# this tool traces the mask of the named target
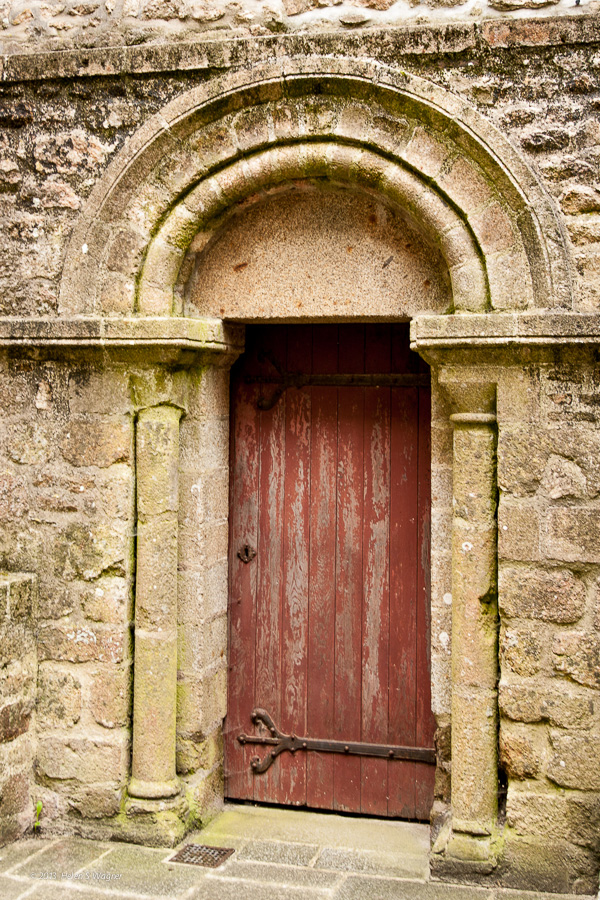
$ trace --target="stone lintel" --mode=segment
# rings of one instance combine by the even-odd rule
[[[438,350],[469,349],[500,347],[532,347],[560,345],[600,345],[600,314],[585,314],[535,311],[523,313],[503,314],[424,315],[415,317],[411,323],[411,348],[423,355]]]
[[[226,70],[236,65],[250,65],[267,52],[274,57],[287,55],[291,57],[306,54],[305,35],[285,35],[217,41],[208,41],[200,34],[197,40],[160,44],[72,49],[11,53],[0,58],[3,82],[39,81],[60,78],[106,77],[112,75]],[[374,29],[360,36],[366,52],[376,57],[382,45],[388,54],[393,49],[394,57],[450,54],[527,46],[559,46],[563,48],[575,44],[588,44],[600,41],[600,26],[597,15],[582,11],[548,20],[537,18],[511,19],[494,19],[489,21],[445,23]],[[356,35],[334,34],[321,35],[313,34],[310,39],[314,54],[354,55],[356,51]]]

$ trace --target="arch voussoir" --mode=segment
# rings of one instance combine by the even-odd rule
[[[64,310],[103,314],[106,284],[121,280],[124,298],[135,273],[137,312],[173,315],[173,292],[195,233],[208,227],[208,221],[262,191],[295,179],[321,178],[377,193],[402,209],[443,253],[452,280],[454,309],[468,311],[563,305],[570,303],[570,265],[566,246],[552,203],[517,152],[473,109],[434,85],[378,65],[346,60],[283,60],[260,69],[251,82],[234,72],[178,97],[134,138],[135,152],[128,148],[113,163],[92,195],[73,236],[65,264],[61,302]],[[117,271],[109,264],[106,248],[119,235],[123,263]],[[517,292],[504,272],[507,261],[519,276]],[[110,232],[99,241],[94,226],[100,221]],[[82,258],[81,246],[88,246],[87,258]]]

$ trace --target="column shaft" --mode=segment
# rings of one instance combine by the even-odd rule
[[[136,429],[137,503],[137,535],[132,776],[128,792],[133,796],[147,798],[163,798],[173,796],[179,791],[175,762],[177,662],[177,573],[179,421],[182,410],[165,405],[142,410],[139,414]]]
[[[489,834],[497,817],[497,632],[498,628],[497,601],[496,444],[495,417],[484,412],[451,416],[454,427],[453,450],[452,600],[452,785],[451,789],[453,830],[476,835]]]

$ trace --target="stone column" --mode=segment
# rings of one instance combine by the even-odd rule
[[[464,857],[485,855],[487,842],[481,839],[491,834],[497,817],[497,759],[498,749],[497,684],[498,671],[497,654],[497,555],[496,418],[491,412],[459,412],[451,416],[453,427],[452,612],[452,780],[451,793],[453,837],[448,848],[450,854]],[[480,840],[469,841],[467,835]]]
[[[135,624],[132,776],[128,790],[132,796],[142,798],[168,798],[179,793],[175,762],[177,661],[178,466],[179,458],[179,422],[182,410],[171,405],[158,405],[139,411],[136,428],[137,505],[137,542]]]

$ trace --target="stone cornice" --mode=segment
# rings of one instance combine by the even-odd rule
[[[400,57],[437,55],[522,47],[566,46],[600,43],[600,18],[595,14],[580,14],[520,19],[493,19],[478,23],[460,22],[447,24],[394,26],[383,29],[370,29],[356,34],[332,33],[308,35],[283,35],[218,41],[202,39],[172,43],[71,49],[58,48],[36,53],[19,52],[0,56],[1,79],[4,83],[83,77],[180,72],[213,72],[250,64],[264,56],[289,57],[306,55],[308,40],[311,53],[348,56],[378,54],[396,59]]]
[[[128,348],[148,351],[167,349],[215,354],[239,355],[244,349],[243,326],[215,319],[176,317],[130,317],[124,318],[92,317],[50,318],[9,317],[0,319],[0,347],[73,348]],[[411,321],[411,345],[414,349],[500,347],[523,345],[536,346],[569,345],[600,345],[600,314],[588,314],[545,312],[505,314],[423,315]]]
[[[588,314],[545,312],[540,311],[514,314],[483,314],[432,316],[425,315],[415,318],[411,323],[411,347],[416,350],[423,350],[523,346],[584,345],[600,345],[600,315]]]
[[[90,350],[135,352],[139,356],[174,361],[206,362],[232,361],[243,351],[244,343],[243,326],[225,324],[220,320],[171,317],[83,318],[0,318],[0,348],[36,348],[56,352],[84,349]]]

